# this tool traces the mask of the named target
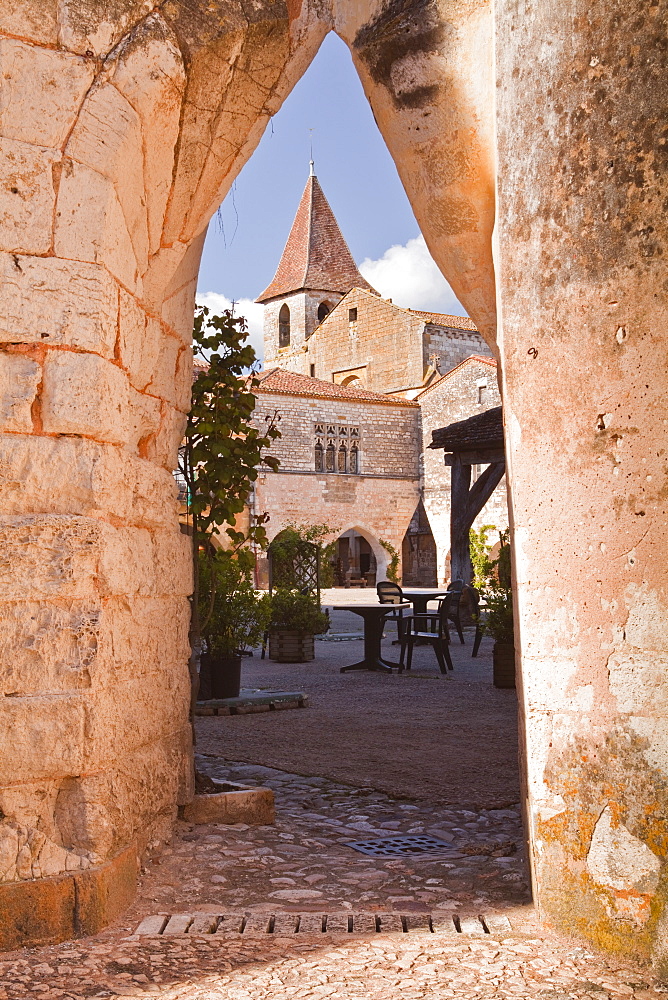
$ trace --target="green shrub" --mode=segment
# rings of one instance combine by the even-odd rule
[[[280,589],[271,596],[271,617],[270,628],[274,630],[289,630],[314,635],[326,632],[330,624],[328,616],[320,609],[316,601],[310,595],[302,594],[296,590]]]

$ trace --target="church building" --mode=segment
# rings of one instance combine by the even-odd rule
[[[442,465],[442,454],[428,450],[432,429],[500,404],[495,361],[471,319],[402,308],[381,296],[360,273],[312,168],[274,278],[257,300],[264,305],[265,366],[260,378],[255,418],[260,423],[277,411],[282,437],[271,448],[281,464],[278,472],[262,471],[252,497],[257,511],[269,512],[268,535],[272,539],[289,524],[328,524],[337,543],[336,582],[341,585],[372,584],[385,577],[392,553],[399,553],[403,583],[433,585],[449,580],[449,470]],[[505,478],[475,522],[506,527]],[[266,582],[266,566],[259,576]]]

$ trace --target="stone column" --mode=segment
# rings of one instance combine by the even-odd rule
[[[661,959],[665,940],[668,744],[667,392],[668,311],[666,307],[666,88],[665,33],[668,7],[663,0],[633,6],[620,0],[576,0],[569,4],[499,0],[496,5],[499,203],[497,266],[504,403],[514,525],[513,531],[530,828],[537,899],[543,918],[606,949]]]
[[[171,178],[169,155],[177,138],[183,73],[180,55],[157,18],[145,27],[143,39],[101,68],[101,60],[74,28],[58,49],[58,26],[46,15],[22,27],[29,40],[1,39],[3,75],[0,234],[2,285],[0,332],[0,656],[2,667],[0,796],[0,948],[97,931],[133,897],[137,855],[151,842],[169,834],[178,807],[191,795],[192,765],[188,704],[187,639],[191,578],[188,539],[179,531],[173,470],[189,404],[191,371],[190,323],[168,322],[143,300],[142,275],[159,240]],[[184,285],[186,299],[192,317],[193,287]],[[154,131],[142,128],[152,116]]]

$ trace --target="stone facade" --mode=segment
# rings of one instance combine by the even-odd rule
[[[641,6],[600,0],[435,4],[398,11],[392,3],[258,3],[250,10],[235,0],[155,4],[147,0],[22,0],[0,6],[3,69],[0,182],[3,294],[0,387],[2,428],[3,635],[16,635],[3,659],[5,741],[2,762],[4,869],[22,898],[35,897],[44,877],[36,829],[69,855],[97,857],[164,829],[189,789],[185,623],[189,559],[178,529],[171,476],[188,396],[188,351],[197,271],[206,226],[260,137],[331,29],[345,41],[431,253],[501,365],[513,537],[526,816],[538,906],[543,917],[601,947],[668,963],[666,943],[666,669],[668,622],[664,424],[666,385],[664,46],[667,0]],[[33,664],[24,686],[10,671],[16,661]]]
[[[497,381],[497,367],[495,361],[483,357],[471,356],[416,397],[420,406],[424,446],[422,455],[423,497],[424,507],[436,541],[438,584],[450,581],[449,559],[451,499],[450,469],[443,464],[443,451],[430,449],[429,444],[434,430],[499,405],[501,401]],[[505,476],[473,523],[476,530],[485,525],[493,525],[498,531],[508,528],[508,513]],[[495,543],[495,533],[490,531],[489,542]]]
[[[380,395],[336,387],[318,380],[268,373],[260,388],[253,421],[262,426],[266,417],[278,412],[282,437],[272,444],[271,451],[281,462],[279,471],[261,473],[256,484],[254,502],[257,510],[269,512],[268,534],[271,540],[289,524],[328,524],[332,529],[332,540],[353,528],[368,541],[374,554],[380,578],[384,578],[389,553],[380,544],[381,538],[398,550],[419,500],[419,407],[413,403],[384,398]],[[349,446],[351,428],[359,429],[359,436],[352,439],[359,449],[358,474],[316,471],[316,442],[336,440],[337,458],[340,440]],[[266,571],[261,567],[260,583],[266,583]],[[340,434],[343,427],[349,432],[343,439]],[[304,381],[312,395],[305,395]]]

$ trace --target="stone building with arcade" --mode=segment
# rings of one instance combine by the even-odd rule
[[[252,500],[256,510],[269,513],[268,532],[272,539],[289,524],[327,524],[337,542],[334,559],[335,581],[342,586],[358,583],[372,585],[386,575],[389,548],[399,553],[401,578],[405,584],[438,584],[450,579],[450,477],[440,452],[429,451],[432,430],[500,404],[495,359],[470,318],[403,308],[380,296],[359,272],[318,180],[311,171],[274,278],[257,300],[264,305],[265,370],[261,373],[256,418],[260,422],[276,411],[280,416],[281,439],[271,449],[280,460],[280,470],[261,473]],[[476,520],[475,525],[508,526],[504,479]],[[266,584],[267,574],[261,563],[259,581]]]

